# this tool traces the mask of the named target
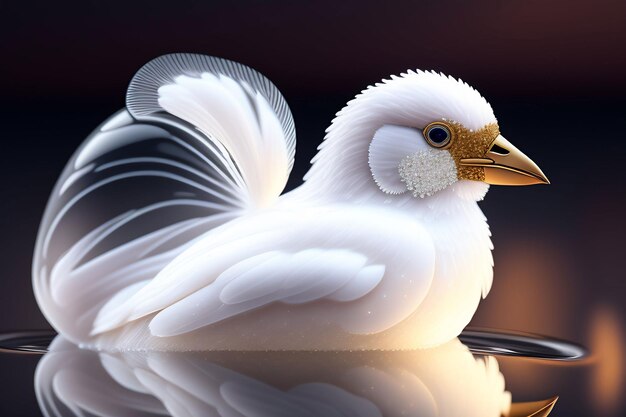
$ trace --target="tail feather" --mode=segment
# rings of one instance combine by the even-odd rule
[[[40,307],[53,326],[74,341],[82,343],[89,339],[95,317],[105,304],[131,296],[188,246],[214,228],[250,210],[271,205],[281,193],[293,164],[295,137],[292,118],[286,103],[276,88],[265,78],[247,67],[220,59],[187,54],[159,57],[142,68],[132,80],[127,93],[127,110],[120,111],[100,126],[81,146],[68,163],[52,193],[39,230],[33,265],[33,286]]]

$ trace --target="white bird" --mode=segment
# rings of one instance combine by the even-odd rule
[[[34,289],[39,305],[51,324],[69,339],[84,346],[102,348],[180,350],[288,350],[409,349],[439,345],[455,338],[470,321],[480,300],[488,294],[492,281],[492,245],[485,217],[477,205],[492,184],[526,185],[549,182],[539,167],[502,137],[490,104],[465,82],[433,72],[411,71],[370,86],[337,113],[301,187],[281,195],[294,162],[295,132],[289,107],[275,86],[254,70],[234,62],[200,55],[176,54],[159,57],[142,67],[130,82],[125,109],[110,118],[89,137],[71,159],[52,193],[38,236],[33,267]]]

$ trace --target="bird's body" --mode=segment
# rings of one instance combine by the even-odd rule
[[[482,271],[476,270],[476,256],[490,260],[488,230],[479,210],[464,206],[458,213],[458,221],[443,227],[433,217],[426,227],[416,218],[393,208],[331,204],[316,207],[293,204],[288,194],[276,207],[245,215],[208,232],[203,238],[175,258],[148,285],[123,304],[132,308],[123,318],[132,320],[159,311],[149,325],[152,334],[158,336],[178,336],[194,332],[212,334],[212,326],[216,327],[216,337],[183,337],[184,347],[196,349],[203,347],[258,350],[273,349],[342,349],[345,345],[365,349],[414,348],[429,340],[434,345],[451,339],[463,329],[476,309],[485,280],[490,279],[491,264],[486,262]],[[465,241],[457,241],[453,249],[440,246],[460,228],[465,230],[474,226],[476,235],[467,233]],[[435,270],[435,257],[451,257],[448,270]],[[118,324],[110,315],[104,315],[100,322]],[[483,245],[475,246],[479,235],[485,240]],[[469,274],[480,279],[463,280]],[[429,314],[420,314],[419,305]],[[110,329],[96,327],[97,332]],[[112,308],[113,316],[121,313]],[[195,339],[203,341],[196,346]]]
[[[471,319],[481,297],[488,294],[492,279],[491,241],[487,223],[477,204],[487,191],[487,182],[505,183],[485,168],[486,156],[500,137],[490,105],[465,83],[433,73],[410,72],[364,91],[337,115],[303,185],[280,196],[293,163],[295,135],[289,110],[273,85],[252,70],[231,62],[190,55],[160,57],[141,70],[129,86],[128,107],[103,125],[74,156],[53,194],[38,241],[34,271],[35,291],[40,305],[54,326],[78,343],[102,348],[200,350],[204,349],[281,350],[405,349],[438,345],[455,337]],[[111,201],[111,194],[131,205],[86,223],[84,212],[106,211],[98,204]],[[433,122],[441,123],[453,139],[442,145],[435,133],[430,144],[419,130]],[[167,181],[163,194],[132,181]],[[73,237],[56,237],[64,220],[68,229],[84,229]],[[528,169],[539,183],[544,175]],[[53,245],[64,246],[51,256]]]

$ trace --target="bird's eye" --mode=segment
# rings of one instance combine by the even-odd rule
[[[423,134],[426,139],[430,145],[436,148],[443,148],[449,145],[452,138],[452,134],[450,129],[447,125],[440,122],[431,123],[424,128]]]

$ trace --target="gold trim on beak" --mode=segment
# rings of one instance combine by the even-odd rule
[[[537,184],[549,184],[550,182],[540,169],[534,162],[502,136],[499,134],[491,145],[484,158],[466,158],[460,160],[460,164],[464,166],[483,167],[485,175],[484,182],[495,185],[513,185],[517,186]]]

